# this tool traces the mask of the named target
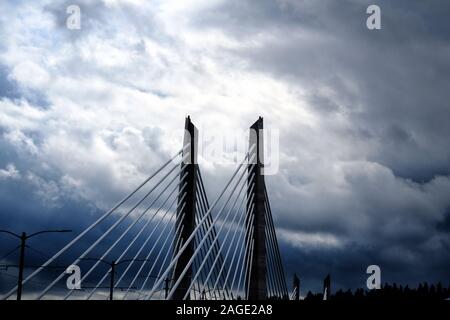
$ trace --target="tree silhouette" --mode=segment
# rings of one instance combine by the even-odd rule
[[[353,292],[349,288],[347,291],[339,290],[334,294],[331,294],[330,299],[334,301],[357,300],[387,300],[385,299],[394,300],[444,300],[450,298],[450,286],[445,289],[441,282],[430,285],[426,282],[420,284],[415,288],[411,288],[407,285],[404,287],[395,283],[391,285],[387,283],[381,286],[381,288],[377,290],[366,290],[362,288],[358,288]],[[322,294],[320,293],[313,294],[310,290],[304,299],[306,301],[322,301]]]

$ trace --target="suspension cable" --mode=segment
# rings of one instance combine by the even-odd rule
[[[144,260],[144,263],[143,263],[138,271],[127,289],[125,294],[123,298],[123,301],[127,296],[128,294],[130,289],[136,280],[139,275],[142,271],[146,263]],[[148,260],[156,246],[162,234],[162,232],[161,232],[152,247],[150,251],[147,255],[145,259],[146,260]],[[179,204],[181,204],[182,201],[183,203],[183,204],[181,208],[181,212],[184,208],[185,204],[183,201],[186,194],[186,191],[183,195],[182,199]],[[177,213],[175,212],[172,214],[174,215]]]
[[[246,240],[250,233],[250,225],[252,224],[247,224],[243,229],[239,237],[239,239],[233,253],[232,259],[230,263],[230,267],[225,278],[225,282],[228,282],[229,276],[231,275],[231,271],[233,270],[232,266],[233,266],[236,255],[238,249],[239,247],[239,252],[238,257],[242,256],[242,252],[244,245],[240,243],[243,239],[246,243],[247,240]],[[234,274],[230,288],[233,290],[235,278],[236,277],[238,268],[240,264],[240,260],[236,260],[236,267],[234,270]],[[246,215],[247,217],[251,211],[252,212],[254,205],[255,204],[251,203],[251,202],[253,198],[253,193],[252,195],[249,202],[251,204],[249,208],[247,208]],[[253,223],[253,214],[250,219],[250,222]],[[240,244],[242,245],[237,245]]]
[[[243,171],[232,190],[229,195],[226,201],[223,205],[216,218],[212,226],[211,225],[208,229],[207,235],[211,232],[212,227],[214,226],[215,222],[217,222],[224,209],[234,194],[243,177],[246,172],[247,171]],[[192,263],[192,261],[195,257],[198,252],[199,252],[199,248],[198,248],[194,251],[193,255],[181,273],[178,280],[175,283],[174,287],[169,294],[170,299],[173,294],[189,268]],[[199,246],[202,246],[206,239],[205,238],[201,241]],[[230,212],[228,212],[225,219],[226,220]],[[209,252],[213,249],[210,248],[208,252],[209,256]],[[203,261],[201,268],[202,266],[203,268],[204,262]],[[222,223],[221,228],[222,230],[223,225]],[[217,239],[216,237],[215,242]],[[194,279],[195,281],[195,276]]]
[[[237,196],[234,201],[233,205],[231,207],[228,211],[227,217],[229,214],[235,207],[240,194],[241,194],[243,189],[246,184],[244,182],[238,192]],[[232,220],[231,224],[235,224],[240,208],[243,203],[245,198],[243,196],[240,204],[239,209],[234,216]],[[228,238],[229,234],[231,230],[231,226],[230,226],[227,231],[223,240],[224,245],[225,244]],[[220,229],[219,230],[217,236],[215,237],[215,241],[217,241],[219,235],[225,223],[223,222]],[[215,266],[217,262],[217,256],[213,264]],[[207,282],[211,274],[212,269],[209,274],[208,273]],[[223,246],[221,246],[219,252],[220,253],[222,252]],[[249,179],[253,179],[254,175],[254,173],[253,172],[251,178]],[[225,222],[227,219],[227,218],[226,219],[225,217]]]
[[[248,268],[248,274],[247,291],[246,298],[248,301],[249,297],[250,283],[251,279],[252,267],[253,258],[254,242],[256,240],[252,239],[250,254],[250,256]],[[247,271],[246,274],[245,273],[244,277],[247,277]]]
[[[206,193],[201,174],[200,170],[198,170],[199,183],[200,187],[200,204],[203,209],[203,215],[206,212],[209,205],[207,200]],[[220,281],[223,288],[225,288],[225,292],[227,296],[229,295],[228,288],[226,287],[224,282],[219,277],[219,281]],[[212,224],[212,220],[211,215],[208,215],[208,219],[206,221],[206,227],[208,227]],[[220,245],[216,242],[214,246],[214,250],[213,254],[217,254],[219,250]],[[213,239],[216,235],[216,231],[215,228],[213,228],[211,234]],[[219,255],[219,263],[222,264],[224,263],[223,259],[221,255]],[[212,242],[211,240],[210,238],[210,242]]]
[[[185,174],[177,185],[176,185],[153,215],[146,222],[141,228],[138,233],[134,236],[133,240],[130,242],[126,248],[117,259],[116,263],[120,262],[125,255],[131,247],[140,236],[146,228],[153,220],[159,212],[165,205],[172,196],[174,192],[178,189],[183,182],[186,177]],[[111,270],[111,267],[97,284],[88,296],[87,299],[89,299],[95,291],[106,278]],[[142,214],[135,222],[135,223],[151,208],[158,198],[158,196],[147,208]],[[116,283],[113,288],[115,288],[123,277],[123,275]],[[181,189],[184,189],[185,184]],[[165,188],[161,194],[166,190]],[[172,182],[167,185],[169,186]]]
[[[168,208],[165,212],[161,218],[154,227],[152,231],[146,239],[141,247],[137,252],[134,257],[133,260],[127,267],[118,280],[116,285],[118,285],[125,276],[134,263],[134,259],[135,261],[139,255],[143,250],[153,235],[154,233],[158,228],[158,227],[172,208],[178,197],[177,195],[172,201]],[[184,193],[179,204],[177,205],[176,210],[178,210],[181,203],[186,195],[186,193]],[[188,183],[184,183],[183,187],[180,189],[179,194],[181,194],[184,190]]]
[[[171,268],[176,263],[178,259],[187,247],[192,239],[195,235],[195,234],[199,229],[197,225],[196,227],[184,244],[178,252],[170,264],[168,268],[165,272],[161,279],[158,280],[157,282],[152,289],[149,295],[148,299],[150,299],[154,292],[157,287],[161,284],[162,280],[160,280],[167,276],[167,274]],[[234,178],[243,165],[243,163],[241,163],[235,171],[225,187],[220,194],[213,204],[208,210],[208,211],[202,219],[200,223],[203,223],[221,198],[225,192],[228,188]],[[250,148],[250,153],[253,148],[254,150],[255,144]],[[248,157],[248,153],[245,160],[244,158],[244,162]]]
[[[233,257],[230,264],[230,267],[229,272],[231,269],[232,265],[234,261],[234,257],[238,247],[239,242],[239,238],[241,238],[241,234],[244,234],[241,232],[239,232],[239,228],[237,227],[235,232],[234,233],[227,250],[224,261],[226,262],[229,255],[235,239],[237,233],[240,233],[237,239],[235,240],[237,241],[235,245],[234,244],[235,251],[234,249]],[[237,224],[239,226],[241,225],[243,218],[247,216],[249,207],[246,207],[248,208],[244,210],[244,212],[241,216]],[[223,263],[219,273],[221,274],[225,268],[225,263]],[[214,291],[218,283],[217,279],[214,285],[213,289]],[[242,205],[244,201],[242,201],[239,207],[238,211],[240,211],[242,207]],[[252,193],[252,192],[254,185],[253,183],[250,189],[250,193]],[[247,198],[247,202],[246,204],[250,203]],[[252,195],[250,199],[253,199],[253,193]],[[225,284],[227,280],[227,278],[226,277],[225,280]]]
[[[285,276],[282,265],[281,256],[279,249],[277,236],[275,230],[273,219],[272,210],[271,212],[270,204],[266,187],[264,187],[266,208],[270,223],[271,224],[269,224],[272,236],[273,241],[275,245],[276,253],[276,258],[279,270],[280,270],[282,279],[282,283],[284,288],[284,292],[287,296],[288,292]]]
[[[54,255],[38,268],[24,279],[23,278],[22,285],[25,284],[38,274],[61,255],[69,249],[90,231],[107,218],[123,204],[128,200],[135,194],[154,177],[164,169],[188,147],[189,147],[190,143],[188,143],[169,160],[165,163],[149,177],[145,180],[134,190],[120,201],[112,208],[104,214],[99,218],[92,224],[77,236],[61,249]],[[15,293],[18,288],[17,284],[15,287],[5,294],[2,298],[2,300],[5,300]]]
[[[241,289],[241,285],[242,275],[246,276],[247,272],[248,272],[247,268],[248,260],[248,256],[250,248],[251,243],[253,239],[254,229],[250,227],[250,231],[249,236],[245,244],[245,249],[244,256],[242,260],[241,265],[239,277],[239,279],[237,283],[237,293],[241,292],[240,287]],[[251,219],[251,220],[253,224],[255,214],[252,214]],[[245,284],[245,279],[244,282]]]
[[[172,179],[167,185],[156,197],[140,215],[134,220],[132,224],[130,224],[107,250],[103,254],[96,262],[84,275],[81,280],[82,281],[88,277],[92,272],[100,263],[112,250],[125,236],[141,219],[153,206],[156,202],[166,191],[169,187],[175,180],[177,176],[175,175]],[[141,229],[131,242],[128,245],[115,262],[120,262],[125,255],[136,240],[148,224],[159,211],[162,207],[181,184],[183,182],[184,178],[173,188],[168,197],[167,196],[162,205]],[[111,267],[97,284],[100,285],[103,280],[109,275],[107,274],[111,271]],[[64,298],[65,301],[74,291],[74,289],[71,289],[68,294]],[[88,299],[93,295],[91,294],[86,298]],[[95,286],[93,290],[94,291],[96,290],[97,286]]]

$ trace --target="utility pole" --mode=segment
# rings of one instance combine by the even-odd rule
[[[21,300],[22,295],[23,279],[23,275],[25,264],[25,253],[26,241],[30,238],[41,234],[48,233],[62,233],[71,232],[71,230],[46,230],[37,232],[27,236],[26,232],[22,232],[21,235],[16,234],[16,233],[5,230],[0,230],[0,233],[5,233],[13,236],[19,239],[21,243],[20,246],[19,269],[17,288],[17,300]]]
[[[169,278],[166,277],[165,282],[165,299],[167,299],[169,291],[169,280],[170,282]]]
[[[146,259],[129,259],[121,260],[119,263],[114,260],[110,262],[102,259],[96,258],[83,258],[79,260],[90,261],[99,261],[107,265],[111,268],[110,273],[109,297],[109,300],[114,300],[115,277],[116,267],[121,264],[130,262],[134,261],[147,262],[152,260]]]
[[[20,250],[19,267],[18,282],[17,296],[17,300],[21,300],[22,292],[23,277],[25,254],[25,249],[27,236],[25,232],[22,232],[20,239],[21,243]]]

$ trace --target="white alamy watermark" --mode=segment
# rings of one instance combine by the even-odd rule
[[[366,272],[366,273],[370,275],[366,281],[366,285],[369,290],[376,289],[381,289],[381,268],[377,265],[371,265],[367,267]]]
[[[81,290],[81,284],[82,280],[80,267],[77,265],[69,265],[65,271],[68,276],[66,280],[66,287],[70,290]],[[377,265],[369,265],[366,270],[366,272],[369,276],[366,281],[366,285],[369,290],[376,290],[381,289],[381,268]],[[323,300],[327,300],[328,294],[328,287],[324,287],[324,293]]]
[[[79,266],[77,265],[71,265],[66,268],[65,273],[69,275],[66,281],[66,285],[69,290],[80,290],[81,288],[81,270]]]
[[[197,164],[231,165],[243,163],[248,164],[255,164],[259,163],[261,166],[261,174],[266,175],[275,175],[279,171],[280,135],[279,129],[265,129],[257,130],[253,129],[237,130],[208,130],[202,129],[202,132],[207,132],[207,134],[198,134],[196,130],[192,138],[189,131],[185,130],[184,135],[184,146],[193,143],[198,155],[192,160],[189,156],[190,148],[186,148],[185,154],[184,163],[189,164],[193,162]],[[174,132],[172,141],[179,140],[179,132]],[[253,151],[246,157],[249,150]]]
[[[367,7],[366,13],[370,15],[369,16],[366,21],[366,25],[369,30],[380,30],[381,28],[381,8],[377,5],[371,5]]]
[[[69,5],[66,9],[66,14],[70,15],[66,18],[66,25],[67,29],[72,30],[77,30],[81,29],[81,8],[77,5]]]

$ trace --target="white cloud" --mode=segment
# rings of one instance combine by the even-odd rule
[[[62,207],[61,198],[61,192],[59,187],[57,183],[52,180],[47,180],[31,172],[28,172],[25,177],[27,182],[34,186],[35,196],[43,203],[49,207]]]
[[[278,234],[281,241],[287,242],[294,247],[306,250],[313,249],[322,249],[326,248],[330,249],[337,248],[343,248],[345,244],[343,240],[331,234],[322,233],[318,232],[311,233],[299,232],[292,232],[281,230]]]
[[[13,180],[22,178],[20,173],[16,168],[14,164],[10,163],[4,169],[0,169],[0,180],[13,179]]]
[[[50,78],[48,72],[43,68],[36,63],[31,61],[24,61],[14,66],[10,77],[22,85],[33,89],[37,89],[44,90],[48,87]]]

